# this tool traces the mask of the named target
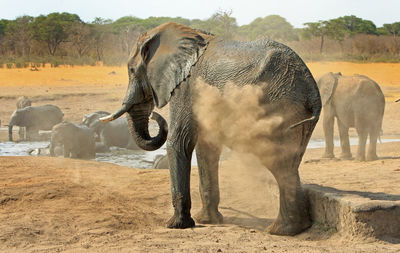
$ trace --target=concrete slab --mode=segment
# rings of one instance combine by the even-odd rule
[[[348,234],[352,236],[371,236],[388,241],[396,242],[400,242],[400,196],[383,193],[378,193],[355,191],[346,191],[340,190],[330,187],[326,187],[314,184],[307,184],[303,186],[308,196],[310,203],[310,210],[313,221],[335,229],[342,234]]]

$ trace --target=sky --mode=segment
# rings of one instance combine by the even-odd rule
[[[67,12],[77,14],[84,22],[92,22],[96,16],[114,20],[124,16],[135,16],[141,18],[146,18],[153,16],[181,17],[191,19],[207,19],[214,13],[218,11],[232,11],[232,16],[236,18],[238,25],[248,24],[256,18],[271,15],[279,15],[283,17],[296,28],[301,28],[305,22],[316,22],[320,20],[327,20],[347,15],[353,15],[374,22],[377,27],[381,27],[385,23],[400,22],[400,0],[200,0],[196,1],[186,0],[145,0],[141,1],[135,0],[41,0],[0,0],[0,19],[14,19],[23,15],[37,16],[42,14],[46,15],[53,12]]]

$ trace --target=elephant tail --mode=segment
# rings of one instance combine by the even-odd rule
[[[313,116],[307,119],[305,119],[289,126],[287,130],[292,130],[290,129],[296,128],[296,127],[308,122],[313,122],[313,121],[317,122],[319,118],[318,116],[313,115]]]

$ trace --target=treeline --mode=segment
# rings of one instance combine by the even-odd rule
[[[118,65],[126,62],[129,52],[138,36],[145,31],[168,21],[172,21],[210,32],[228,39],[243,40],[252,40],[264,37],[285,43],[294,49],[306,60],[347,60],[370,61],[400,61],[400,22],[385,24],[381,27],[377,27],[372,21],[362,19],[355,16],[346,16],[324,21],[305,23],[305,28],[295,28],[280,15],[272,15],[261,18],[257,18],[247,25],[239,26],[230,11],[218,11],[207,20],[163,17],[152,17],[145,19],[129,16],[123,17],[115,21],[107,19],[99,18],[87,23],[82,21],[78,15],[67,13],[53,13],[36,17],[22,16],[12,20],[0,19],[0,67],[34,67],[49,63],[55,66],[61,64],[78,65],[87,64],[94,65],[100,62],[107,65]]]

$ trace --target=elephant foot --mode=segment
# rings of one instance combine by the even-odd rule
[[[340,155],[340,159],[345,160],[352,160],[352,154],[350,153],[343,153]]]
[[[273,235],[281,235],[286,236],[284,235],[292,236],[300,233],[312,226],[311,222],[308,218],[303,221],[298,223],[287,223],[279,222],[278,220],[273,223],[272,225],[267,228],[267,232],[268,232]]]
[[[327,159],[331,159],[335,158],[334,154],[332,153],[326,153],[321,157]]]
[[[221,213],[216,209],[212,211],[207,211],[209,210],[205,209],[202,208],[194,217],[197,222],[203,224],[219,224],[223,223],[223,217]]]
[[[374,161],[379,159],[377,155],[375,154],[371,154],[373,155],[367,155],[367,156],[366,160],[369,161]]]
[[[189,216],[177,216],[175,215],[171,217],[171,218],[167,223],[167,227],[170,228],[177,229],[181,229],[190,228],[195,226],[195,223],[193,219]]]
[[[357,155],[356,158],[357,161],[362,161],[360,162],[366,161],[365,156]]]

